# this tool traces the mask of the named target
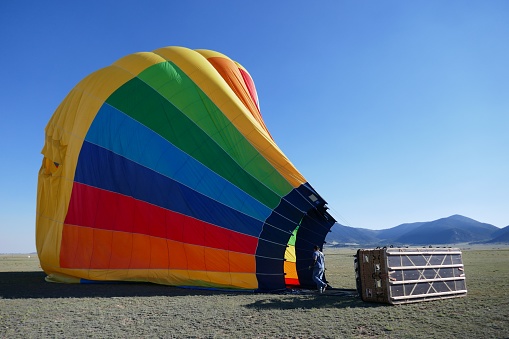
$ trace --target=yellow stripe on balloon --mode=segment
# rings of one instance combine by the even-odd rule
[[[73,283],[77,283],[80,279],[75,277],[86,277],[81,279],[104,281],[120,281],[143,282],[149,282],[168,285],[184,286],[192,284],[196,287],[217,288],[231,288],[232,285],[236,288],[253,290],[258,288],[256,274],[252,273],[240,273],[216,272],[160,269],[162,270],[147,269],[125,270],[90,270],[68,269],[61,269],[59,273],[53,273],[48,275],[47,280],[52,282]]]

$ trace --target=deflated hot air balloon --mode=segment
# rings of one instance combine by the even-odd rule
[[[37,251],[48,281],[68,282],[113,281],[138,281],[180,286],[241,289],[265,291],[283,289],[288,286],[314,286],[309,269],[313,244],[321,245],[335,221],[327,212],[326,203],[278,148],[263,122],[254,82],[246,69],[223,54],[208,50],[193,50],[181,47],[167,47],[153,51],[129,55],[83,79],[67,96],[54,113],[45,130],[46,136],[38,182],[36,236]]]

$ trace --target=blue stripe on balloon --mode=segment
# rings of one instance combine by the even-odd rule
[[[132,197],[139,200],[216,225],[244,234],[259,237],[263,222],[249,216],[205,196],[176,181],[101,147],[85,141],[82,146],[77,165],[74,181],[91,186]]]
[[[270,214],[272,210],[202,164],[145,126],[108,104],[104,104],[96,116],[86,136],[85,140],[100,146],[175,180],[199,192],[232,208],[261,221],[265,220]]]

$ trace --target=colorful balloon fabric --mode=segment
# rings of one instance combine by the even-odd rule
[[[166,47],[151,52],[135,53],[89,75],[74,88],[56,110],[45,129],[46,137],[38,183],[36,235],[37,252],[48,281],[68,282],[119,281],[150,282],[167,285],[271,291],[293,286],[314,286],[309,268],[314,244],[321,245],[335,221],[327,212],[326,202],[310,185],[276,145],[263,121],[254,82],[246,69],[223,54],[208,50],[193,50],[181,47]]]

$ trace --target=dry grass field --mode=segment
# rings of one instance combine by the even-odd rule
[[[427,338],[509,338],[509,248],[501,248],[463,248],[463,254],[468,292],[466,297],[394,306],[366,303],[351,293],[309,294],[263,294],[193,290],[150,284],[106,284],[84,285],[51,284],[45,281],[36,256],[20,255],[0,255],[0,338],[181,338]],[[356,249],[326,249],[327,278],[334,288],[354,289],[353,255]]]

